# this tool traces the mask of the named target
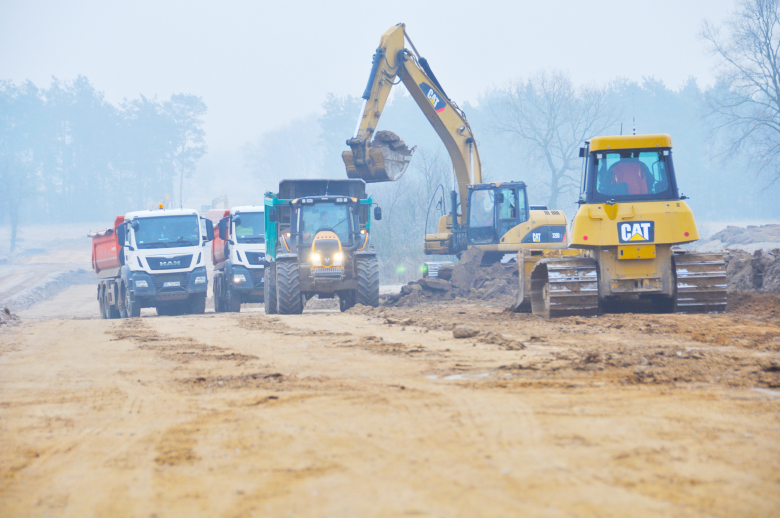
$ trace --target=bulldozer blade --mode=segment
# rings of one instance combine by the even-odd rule
[[[367,183],[373,183],[393,181],[399,180],[409,166],[412,156],[392,150],[388,147],[370,147],[367,160],[362,160],[354,155],[352,151],[343,152],[342,157],[345,164],[348,178],[362,179]]]

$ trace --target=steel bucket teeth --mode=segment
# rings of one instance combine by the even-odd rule
[[[346,168],[348,178],[354,178],[361,179],[368,183],[395,181],[401,178],[411,162],[412,156],[395,151],[387,147],[369,148],[369,158],[364,162],[356,159],[351,151],[345,151],[342,155]]]
[[[722,254],[682,254],[673,257],[677,283],[677,290],[675,302],[675,311],[683,313],[721,313],[726,311],[727,297],[727,282],[726,265]]]
[[[598,272],[596,263],[593,259],[582,258],[565,260],[539,261],[531,274],[531,303],[534,315],[546,318],[554,318],[568,316],[597,316],[599,307],[598,288]]]

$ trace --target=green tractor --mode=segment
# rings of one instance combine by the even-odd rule
[[[344,311],[358,304],[376,307],[379,301],[379,267],[377,255],[371,243],[370,226],[372,199],[366,196],[365,183],[361,180],[285,180],[279,183],[279,193],[265,193],[265,235],[266,243],[264,293],[264,305],[267,314],[301,314],[307,300],[317,295],[321,298],[333,298],[338,295],[340,311]],[[374,218],[381,221],[381,208],[373,207]]]

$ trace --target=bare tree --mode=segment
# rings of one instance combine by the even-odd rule
[[[523,156],[542,166],[549,175],[549,198],[548,207],[557,208],[561,197],[574,196],[579,183],[580,162],[578,156],[578,149],[586,139],[601,133],[618,120],[618,112],[608,105],[608,89],[594,86],[575,87],[568,73],[558,70],[539,72],[525,80],[519,79],[500,89],[493,90],[486,96],[496,132],[505,136],[518,145]]]
[[[780,0],[740,0],[736,10],[726,22],[724,29],[704,20],[699,36],[707,45],[709,52],[717,58],[716,71],[717,85],[707,94],[708,116],[714,135],[721,134],[730,141],[724,153],[733,154],[743,150],[748,151],[751,160],[760,170],[769,170],[773,181],[780,179],[780,65],[777,60],[780,49]]]

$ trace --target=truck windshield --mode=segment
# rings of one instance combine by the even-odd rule
[[[194,215],[184,216],[166,216],[135,219],[140,227],[135,232],[135,240],[139,249],[195,246],[200,244],[200,237],[198,217]]]
[[[264,242],[264,214],[261,212],[239,212],[240,222],[235,228],[237,241],[240,243],[260,243]]]
[[[323,230],[330,230],[336,233],[342,243],[346,243],[350,241],[351,224],[350,211],[350,205],[327,202],[303,206],[299,209],[299,231],[302,237],[304,244],[310,244],[318,231]]]
[[[589,190],[592,201],[598,202],[612,199],[616,201],[629,200],[674,199],[678,198],[672,176],[671,155],[669,150],[650,151],[623,150],[612,152],[599,151],[591,153],[589,168]]]

